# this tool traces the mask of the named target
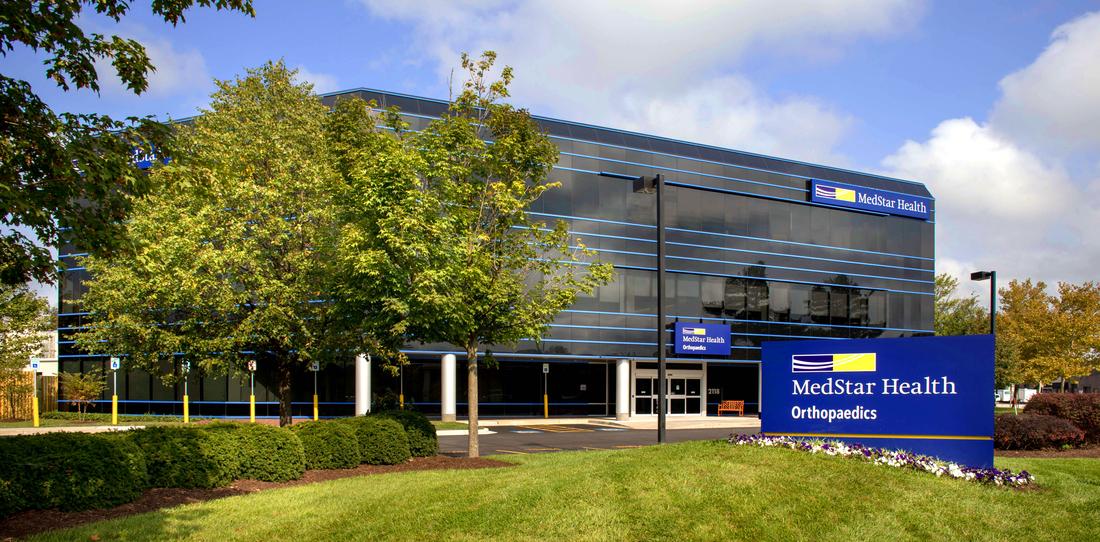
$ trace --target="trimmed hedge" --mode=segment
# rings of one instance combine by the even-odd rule
[[[1052,393],[1040,393],[1031,397],[1024,409],[1024,413],[1054,416],[1071,422],[1085,433],[1086,440],[1093,442],[1100,442],[1100,394]]]
[[[150,485],[154,487],[209,488],[224,486],[236,479],[241,463],[241,456],[235,440],[226,433],[214,432],[198,427],[164,426],[130,431],[131,437],[144,453],[148,469]]]
[[[93,434],[73,433],[55,433],[29,436],[0,437],[0,517],[25,509],[56,509],[72,511],[109,507],[129,502],[137,498],[146,487],[147,476],[145,463],[141,451],[127,439]]]
[[[274,482],[288,481],[300,478],[305,471],[305,458],[302,443],[296,435],[288,429],[261,424],[233,422],[220,422],[203,426],[203,430],[211,434],[224,436],[229,439],[240,459],[234,478],[249,479]]]
[[[399,422],[406,431],[412,456],[417,457],[428,457],[436,455],[439,449],[436,429],[427,417],[421,413],[408,410],[392,410],[379,413],[378,416],[391,418]]]
[[[370,464],[397,464],[408,460],[411,456],[408,437],[402,425],[394,419],[376,416],[361,416],[350,418],[344,418],[341,422],[349,425],[355,429],[359,443],[360,455],[360,462]]]
[[[1085,433],[1067,420],[1048,415],[1023,413],[1019,415],[1003,414],[995,416],[994,437],[995,448],[1006,450],[1028,450],[1048,448],[1060,448],[1066,446],[1076,446],[1085,443]]]
[[[296,434],[303,445],[305,456],[305,468],[310,469],[342,469],[353,468],[360,464],[360,457],[359,444],[356,431],[352,426],[334,421],[312,421],[295,424],[289,429]]]

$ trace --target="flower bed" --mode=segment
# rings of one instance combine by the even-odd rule
[[[1009,470],[977,468],[965,466],[931,457],[898,450],[891,450],[835,441],[790,438],[781,436],[773,437],[760,434],[752,435],[732,435],[729,440],[729,444],[788,448],[818,454],[856,458],[875,464],[927,472],[940,476],[948,476],[954,478],[1001,486],[1024,487],[1034,483],[1035,477],[1026,471],[1015,473]]]

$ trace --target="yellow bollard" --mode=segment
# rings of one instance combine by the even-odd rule
[[[319,419],[318,395],[314,393],[313,398],[313,420],[316,421]]]
[[[117,395],[112,395],[112,425],[118,425],[118,400]]]
[[[404,397],[403,393],[399,395],[399,408],[400,410],[404,410]]]
[[[250,394],[250,423],[255,423],[255,396]]]
[[[183,423],[189,423],[189,399],[188,395],[183,395],[182,400],[183,398]]]
[[[544,418],[548,418],[548,395],[544,394]]]
[[[39,401],[37,396],[35,396],[32,401],[33,415],[33,427],[40,427],[39,408]]]

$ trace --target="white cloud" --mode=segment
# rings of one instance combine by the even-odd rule
[[[1100,39],[1100,12],[1093,12],[1060,26],[1053,32],[1050,44],[1032,64],[1001,79],[1000,86],[1003,95],[995,106],[991,119],[994,127],[1030,145],[1048,152],[1063,154],[1067,151],[1084,150],[1100,150]]]
[[[840,160],[831,153],[851,119],[810,98],[796,97],[777,100],[735,73],[735,67],[750,54],[765,54],[792,62],[814,62],[833,57],[854,40],[871,36],[890,36],[907,29],[920,16],[921,4],[906,0],[811,0],[800,2],[745,1],[669,2],[665,0],[524,2],[503,1],[410,3],[399,0],[362,0],[375,15],[413,23],[419,53],[435,65],[445,81],[461,51],[497,50],[502,62],[514,67],[517,77],[513,89],[515,100],[541,114],[668,135],[694,141],[819,160]],[[688,115],[672,123],[670,111]]]
[[[155,70],[147,73],[148,87],[143,95],[159,97],[202,91],[212,88],[212,79],[203,56],[197,49],[177,50],[169,41],[161,39],[140,40]],[[100,76],[101,94],[109,96],[133,96],[132,92],[126,88],[118,78],[113,66],[108,62],[102,60],[96,63],[96,69]]]
[[[745,78],[730,76],[706,82],[678,95],[647,96],[631,93],[623,97],[620,108],[612,113],[608,120],[610,124],[630,130],[686,140],[701,141],[715,145],[810,161],[838,163],[844,160],[832,152],[852,123],[852,119],[811,98],[793,98],[777,101],[765,95]]]
[[[924,142],[908,141],[883,161],[888,174],[925,182],[936,197],[937,262],[940,270],[957,275],[964,284],[969,282],[967,272],[977,269],[997,269],[1002,280],[1032,278],[1048,282],[1097,280],[1096,264],[1100,257],[1100,166],[1085,173],[1067,166],[1079,155],[1087,163],[1100,147],[1100,66],[1100,12],[1083,16],[1056,28],[1049,44],[1031,64],[1000,80],[1001,96],[994,105],[988,122],[980,123],[968,118],[943,120]],[[985,296],[983,288],[966,287]]]
[[[943,120],[924,142],[908,141],[883,161],[890,175],[918,180],[925,183],[936,198],[936,241],[939,270],[954,274],[964,283],[970,270],[996,269],[1003,280],[1032,277],[1049,282],[1095,280],[1094,262],[1100,260],[1100,238],[1093,233],[1100,230],[1100,212],[1094,192],[1100,193],[1100,184],[1093,190],[1086,190],[1055,162],[1041,158],[990,127],[968,118]]]
[[[299,64],[296,68],[297,72],[296,76],[296,80],[300,82],[306,82],[313,85],[313,91],[318,94],[341,90],[338,79],[334,76],[323,73],[311,71]]]

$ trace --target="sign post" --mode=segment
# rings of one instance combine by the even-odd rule
[[[250,374],[250,399],[249,401],[250,423],[255,423],[255,406],[254,383],[254,375],[256,368],[256,360],[249,360],[247,363],[247,367]]]
[[[404,391],[403,380],[403,364],[399,368],[399,409],[404,411],[404,396],[403,389]]]
[[[315,421],[319,420],[318,384],[319,362],[315,361],[311,363],[311,370],[313,373],[314,388],[313,399],[313,420]]]
[[[113,381],[112,404],[112,425],[118,425],[118,408],[117,385],[117,372],[120,366],[120,359],[116,356],[112,356],[110,359],[110,366],[112,373]]]
[[[548,383],[549,363],[542,363],[542,369],[544,384],[544,392],[543,396],[544,410],[544,419],[548,419]]]
[[[763,343],[762,432],[767,435],[837,440],[928,455],[974,467],[993,467],[993,417],[989,415],[989,393],[993,388],[994,347],[992,334],[967,336],[767,342]]]
[[[189,423],[189,405],[188,382],[189,378],[190,362],[185,360],[182,364],[184,381],[183,382],[184,387],[182,399],[183,401],[183,421],[185,424]]]
[[[38,391],[37,393],[38,371],[40,362],[39,358],[31,358],[32,377],[33,385],[32,408],[33,427],[39,427],[40,425]]]

